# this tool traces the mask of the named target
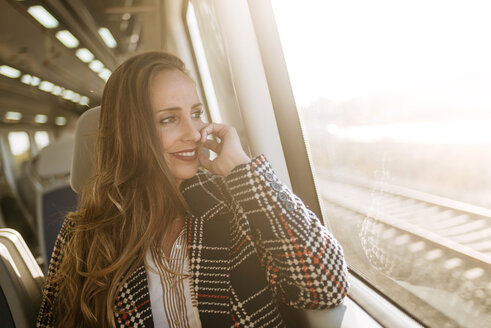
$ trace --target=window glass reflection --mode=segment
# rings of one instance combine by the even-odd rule
[[[400,1],[378,0],[319,1],[309,0],[301,2],[274,0],[273,5],[295,97],[308,139],[323,202],[332,229],[345,248],[347,259],[352,269],[429,326],[462,327],[484,327],[491,319],[491,135],[489,127],[491,123],[491,44],[487,41],[491,28],[488,3],[484,1]]]

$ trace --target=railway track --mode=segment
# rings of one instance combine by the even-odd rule
[[[336,174],[321,172],[319,176],[320,182],[320,191],[330,222],[344,222],[341,226],[332,223],[332,228],[343,245],[354,246],[356,256],[350,256],[357,261],[366,261],[370,267],[393,280],[453,319],[460,325],[480,327],[483,323],[483,318],[491,319],[491,211],[489,210],[412,190],[391,185],[382,176],[377,182],[344,174]]]

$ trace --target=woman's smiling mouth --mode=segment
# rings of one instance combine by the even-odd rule
[[[181,160],[188,161],[195,161],[198,157],[198,153],[197,148],[193,149],[189,149],[178,152],[173,153],[169,153],[173,156]]]

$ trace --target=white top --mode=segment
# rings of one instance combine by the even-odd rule
[[[196,298],[191,290],[191,282],[189,276],[184,276],[178,275],[164,271],[159,274],[159,270],[154,262],[150,250],[145,255],[145,261],[154,326],[165,328],[169,327],[184,328],[188,328],[201,327],[197,306]],[[173,271],[188,274],[189,270],[188,258],[186,252],[186,247],[185,230],[183,229],[174,243],[172,247],[169,261],[164,257],[164,264]]]

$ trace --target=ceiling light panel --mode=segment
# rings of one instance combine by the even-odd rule
[[[56,125],[61,126],[66,125],[67,121],[65,117],[59,116],[60,117],[56,117],[55,122]]]
[[[48,116],[43,114],[39,114],[35,115],[35,120],[34,118],[35,123],[42,124],[46,123],[48,120]]]
[[[28,74],[24,74],[21,79],[21,81],[22,83],[30,85],[32,80],[32,76]]]
[[[77,38],[70,32],[67,30],[61,30],[56,33],[56,38],[64,45],[68,48],[74,48],[78,47],[80,43],[79,42]]]
[[[88,49],[84,48],[81,48],[76,51],[76,55],[82,62],[87,63],[91,61],[95,58],[93,54]]]
[[[57,96],[61,95],[64,89],[65,88],[63,88],[59,86],[55,85],[52,91],[52,94],[56,96]]]
[[[39,85],[41,81],[39,77],[35,76],[32,76],[31,83],[32,86],[37,86]]]
[[[109,78],[111,74],[111,71],[109,69],[105,68],[98,74],[99,76],[99,77],[105,81],[107,81]]]
[[[22,118],[22,114],[19,112],[8,111],[5,115],[5,118],[8,120],[18,121],[19,120]]]
[[[89,105],[89,98],[85,96],[82,96],[80,99],[79,104],[82,105]]]
[[[75,92],[71,100],[74,102],[78,103],[79,102],[81,97],[80,94],[76,93]]]
[[[46,28],[50,29],[58,27],[59,23],[43,6],[37,5],[36,6],[32,6],[27,9],[28,13],[32,15],[38,22]]]
[[[98,30],[99,34],[109,48],[115,48],[117,44],[117,43],[113,36],[109,30],[108,28],[103,27]]]
[[[52,92],[54,88],[54,84],[48,81],[42,81],[40,85],[39,84],[39,89],[46,92]]]
[[[102,71],[104,67],[104,65],[98,60],[94,60],[89,64],[89,68],[95,72],[98,73]]]
[[[20,77],[21,73],[20,71],[14,68],[7,65],[1,65],[0,68],[0,74],[1,74],[10,78],[16,78]]]
[[[74,95],[74,92],[71,90],[66,90],[68,89],[64,90],[62,94],[62,98],[68,100],[72,100]]]

